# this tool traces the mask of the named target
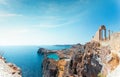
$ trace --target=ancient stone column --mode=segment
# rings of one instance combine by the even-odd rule
[[[109,36],[108,37],[110,41],[110,30],[108,30]]]
[[[101,30],[99,30],[99,40],[103,40],[101,38]]]
[[[107,40],[106,33],[106,29],[104,25],[102,25],[99,29],[99,41]]]
[[[106,41],[106,29],[104,29],[104,38]]]

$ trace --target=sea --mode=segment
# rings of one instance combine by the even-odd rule
[[[71,47],[71,45],[47,45],[43,46],[0,46],[0,55],[2,55],[5,59],[6,57],[7,62],[9,62],[13,63],[19,67],[21,68],[22,72],[22,77],[42,77],[42,67],[41,67],[43,59],[44,58],[43,55],[37,53],[38,49],[40,48],[44,48],[52,50],[54,50],[67,49]],[[48,58],[52,58],[56,60],[59,59],[58,55],[56,54],[52,54],[48,55]]]

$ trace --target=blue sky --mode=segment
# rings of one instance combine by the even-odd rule
[[[92,37],[95,33],[99,27],[100,25],[104,24],[109,29],[113,30],[114,32],[116,31],[120,31],[120,24],[119,20],[120,16],[120,1],[118,0],[0,0],[0,45],[44,45],[63,44],[69,44],[84,43],[90,41]]]

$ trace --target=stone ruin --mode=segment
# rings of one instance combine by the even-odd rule
[[[92,40],[100,42],[101,41],[105,41],[110,40],[110,30],[108,30],[108,38],[107,35],[106,29],[105,25],[104,25],[100,26],[100,27],[96,33],[96,34],[93,38]]]
[[[106,40],[106,28],[103,24],[99,29],[99,40]]]

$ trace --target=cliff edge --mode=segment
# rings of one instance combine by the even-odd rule
[[[22,77],[21,74],[21,69],[15,65],[11,63],[9,63],[5,60],[6,59],[0,56],[0,77]]]

